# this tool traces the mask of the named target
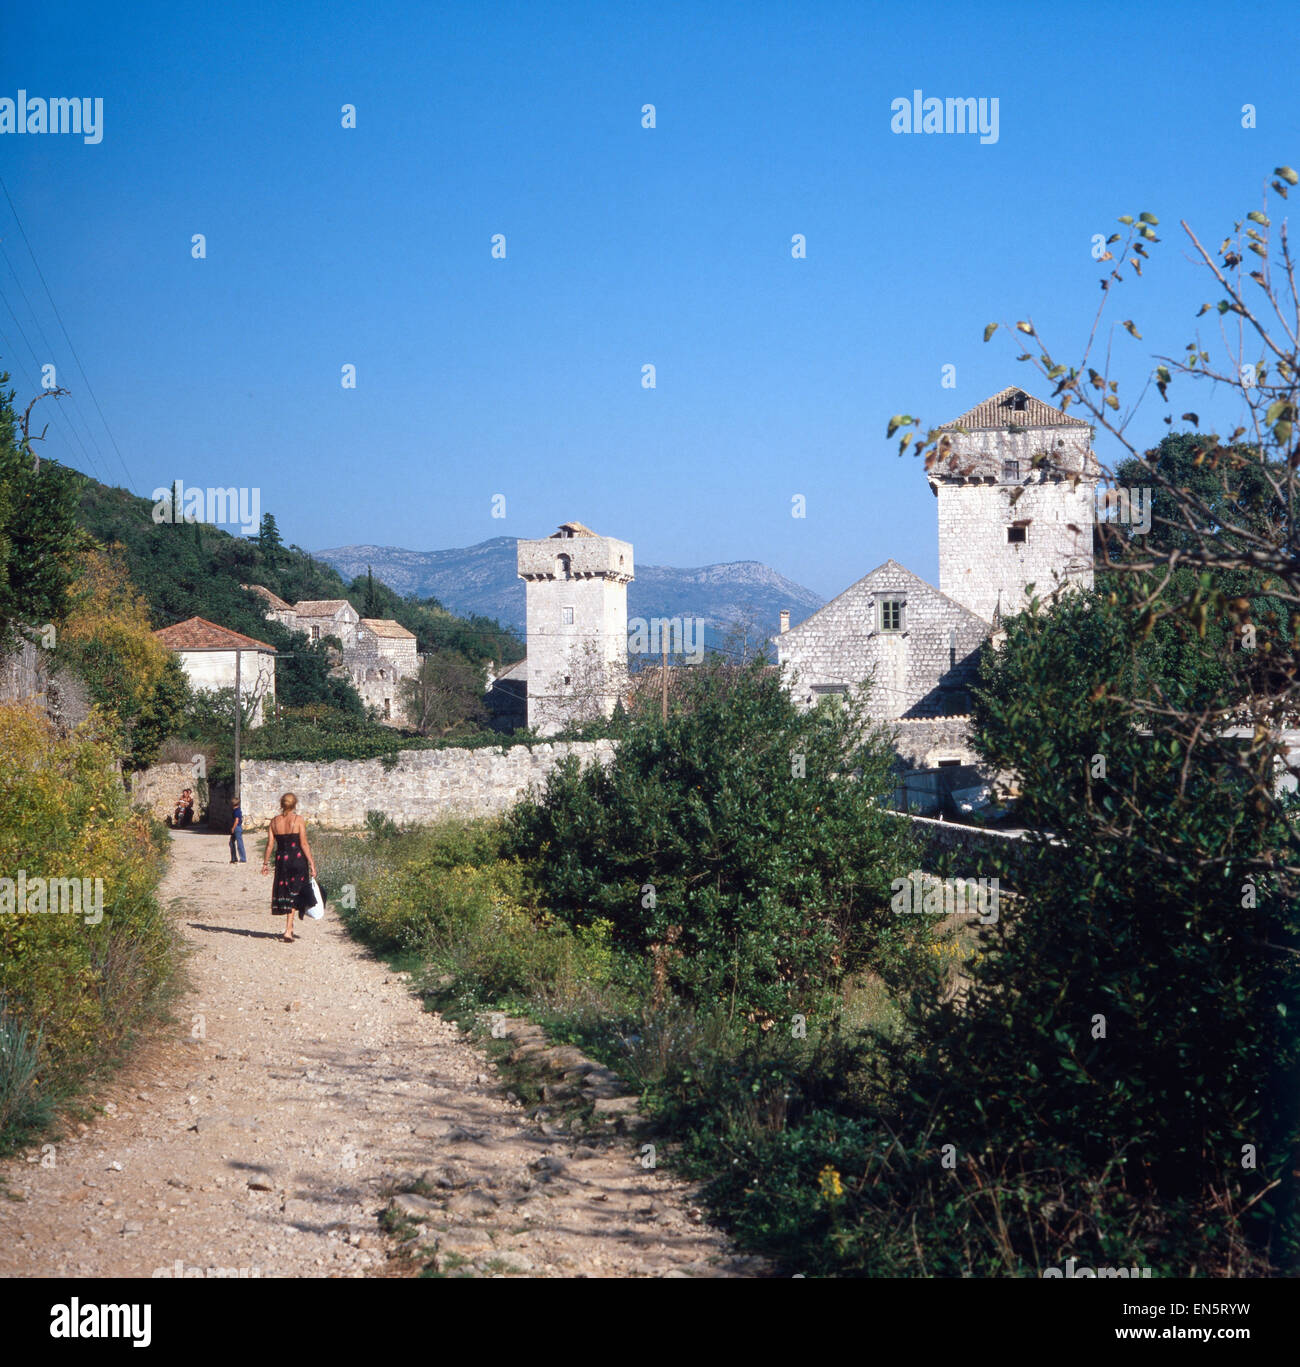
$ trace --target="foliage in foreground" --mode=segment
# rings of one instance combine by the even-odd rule
[[[865,722],[862,701],[800,713],[775,674],[756,664],[737,670],[718,665],[699,665],[665,723],[650,714],[629,727],[610,765],[582,768],[572,759],[553,770],[539,800],[519,804],[509,819],[512,853],[534,868],[544,906],[577,928],[607,921],[619,949],[653,959],[658,984],[700,1005],[717,1003],[770,1029],[776,1022],[825,1013],[845,976],[869,964],[888,979],[901,980],[917,969],[929,927],[924,917],[900,917],[890,910],[890,882],[916,867],[917,854],[905,824],[883,810],[877,799],[892,787],[892,752],[885,737]]]
[[[52,1108],[121,1056],[133,1036],[162,1013],[176,976],[180,948],[157,898],[166,833],[129,808],[114,762],[114,741],[97,730],[98,717],[70,737],[60,738],[39,710],[17,704],[0,705],[0,867],[16,884],[20,870],[30,891],[36,878],[102,880],[102,920],[90,925],[97,913],[6,908],[0,919],[0,1148],[9,1148],[48,1121]]]

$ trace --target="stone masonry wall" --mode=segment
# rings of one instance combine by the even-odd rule
[[[526,746],[404,751],[390,770],[380,760],[321,762],[258,760],[241,764],[241,797],[247,828],[263,827],[278,812],[280,795],[294,791],[305,819],[312,826],[343,830],[364,827],[367,810],[379,810],[398,823],[425,823],[452,816],[477,817],[501,814],[534,787],[540,787],[561,758],[574,754],[583,765],[609,762],[615,751],[615,742],[561,742]]]
[[[130,799],[132,805],[146,808],[159,820],[167,820],[172,816],[175,804],[182,791],[187,788],[194,790],[196,799],[195,820],[201,819],[207,789],[196,778],[194,770],[190,765],[179,763],[162,763],[131,774],[129,779]]]
[[[1032,583],[1038,596],[1044,599],[1058,588],[1058,578],[1089,589],[1093,583],[1093,527],[1095,515],[1095,482],[1081,480],[1073,485],[1067,480],[1031,477],[1013,484],[962,484],[944,481],[938,488],[940,591],[990,622],[998,610],[1005,618],[1026,607],[1025,585]],[[1026,521],[1024,542],[1008,542],[1008,526]]]
[[[802,623],[776,638],[779,662],[798,677],[792,693],[800,707],[815,703],[818,690],[874,681],[869,704],[872,715],[882,719],[921,716],[940,716],[970,707],[965,693],[974,682],[979,648],[988,633],[988,624],[891,559]],[[879,600],[886,596],[904,597],[903,632],[891,633],[880,631]]]

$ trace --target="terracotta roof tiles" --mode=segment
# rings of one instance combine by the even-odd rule
[[[156,630],[153,634],[162,644],[175,651],[219,650],[256,650],[272,654],[276,653],[273,647],[266,643],[218,625],[195,615],[184,621]]]

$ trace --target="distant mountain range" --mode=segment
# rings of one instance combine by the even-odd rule
[[[464,548],[422,552],[402,548],[356,545],[313,552],[348,580],[371,569],[374,575],[400,594],[435,598],[456,615],[481,614],[525,634],[525,585],[516,575],[516,538],[498,537]],[[779,631],[779,612],[788,607],[793,626],[823,605],[822,598],[757,561],[742,561],[688,569],[638,564],[628,591],[628,617],[695,617],[704,619],[710,629],[705,638],[712,644],[719,634],[749,613],[766,635]]]

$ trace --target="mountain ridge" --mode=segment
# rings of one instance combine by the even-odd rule
[[[523,633],[525,626],[525,587],[515,572],[515,538],[502,536],[466,547],[427,551],[362,543],[313,551],[313,556],[338,570],[346,579],[365,574],[368,567],[398,593],[437,598],[451,613],[489,616]],[[779,631],[779,612],[788,607],[792,626],[822,606],[826,600],[755,559],[684,568],[639,564],[628,590],[628,617],[702,617],[714,638],[748,614],[770,635]]]

